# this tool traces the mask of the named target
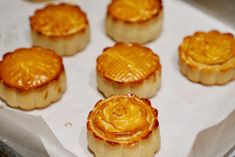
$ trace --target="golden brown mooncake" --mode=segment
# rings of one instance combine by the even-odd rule
[[[79,6],[65,3],[55,5],[51,4],[41,9],[36,10],[33,16],[30,17],[30,21],[32,40],[34,46],[39,46],[52,49],[61,55],[72,55],[81,50],[85,48],[89,41],[89,25],[87,17],[85,13],[81,10]]]
[[[61,98],[62,94],[66,88],[66,78],[61,56],[60,56],[51,50],[38,47],[34,47],[30,48],[24,48],[16,49],[15,51],[4,54],[2,61],[0,63],[0,96],[10,107],[19,108],[25,110],[30,110],[47,107],[47,106]]]
[[[142,46],[138,44],[131,43],[127,44],[123,43],[116,43],[113,47],[109,47],[104,49],[102,54],[97,58],[96,72],[97,78],[97,86],[100,91],[107,97],[111,95],[120,94],[130,94],[128,93],[134,94],[140,97],[145,98],[152,97],[160,87],[161,71],[161,67],[160,60],[157,54],[153,53],[149,48]]]
[[[27,1],[36,2],[42,2],[53,1],[51,0],[29,0]]]
[[[230,33],[222,33],[215,30],[207,32],[201,32],[199,31],[190,36],[185,37],[183,41],[179,47],[179,57],[180,71],[190,80],[194,82],[198,82],[205,85],[222,85],[234,79],[235,79],[235,40],[234,36]]]
[[[129,95],[118,95],[112,96],[106,99],[98,101],[95,106],[93,110],[89,114],[87,123],[88,145],[90,150],[94,153],[96,157],[149,157],[153,157],[155,152],[160,149],[160,138],[158,118],[158,111],[152,107],[150,102],[148,99],[138,98],[137,96],[128,94]]]
[[[118,42],[124,42],[128,43],[131,42],[143,44],[151,41],[157,38],[161,32],[163,20],[163,8],[161,0],[112,0],[110,4],[108,5],[107,9],[105,25],[107,35],[111,37],[114,40]]]

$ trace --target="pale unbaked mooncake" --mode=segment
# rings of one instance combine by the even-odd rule
[[[24,110],[30,110],[47,107],[47,106],[61,98],[62,95],[66,88],[66,78],[61,56],[60,56],[51,50],[38,47],[31,48],[24,48],[16,49],[15,51],[4,54],[2,61],[0,63],[0,96],[10,107],[23,109]]]
[[[97,157],[153,157],[155,152],[157,152],[160,148],[160,138],[158,118],[158,111],[152,107],[150,101],[146,99],[141,99],[133,95],[116,95],[103,100],[98,101],[93,110],[89,114],[87,123],[88,145],[90,149],[95,155]]]
[[[213,30],[208,32],[197,32],[190,36],[185,37],[179,48],[179,57],[180,71],[190,80],[194,82],[198,82],[205,85],[222,85],[234,79],[235,79],[235,40],[234,36],[230,33],[222,33],[218,31]]]
[[[154,96],[160,87],[161,73],[161,68],[160,59],[158,55],[152,52],[152,50],[146,47],[136,44],[131,43],[127,44],[123,43],[116,43],[113,47],[109,47],[104,49],[102,54],[97,58],[96,72],[97,80],[97,86],[100,91],[107,97],[111,95],[120,94],[127,94],[131,93],[143,98],[148,98]]]
[[[114,40],[118,42],[127,42],[127,43],[131,42],[143,44],[151,41],[157,38],[161,31],[163,23],[163,8],[161,0],[112,0],[110,4],[108,5],[107,9],[105,25],[106,33]]]
[[[32,41],[34,46],[38,46],[52,49],[61,55],[72,55],[81,50],[85,48],[89,41],[89,25],[87,17],[85,13],[81,10],[79,6],[65,3],[55,5],[51,4],[41,9],[36,10],[34,15],[30,17],[30,22]]]

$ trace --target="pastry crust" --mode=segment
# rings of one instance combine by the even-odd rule
[[[235,40],[234,36],[230,33],[223,33],[213,30],[209,32],[197,32],[190,36],[185,37],[183,41],[179,47],[179,59],[180,71],[190,80],[194,82],[198,82],[205,85],[222,85],[227,83],[235,78]]]
[[[61,57],[51,50],[38,47],[34,47],[30,48],[24,48],[16,49],[15,51],[4,54],[2,61],[0,63],[0,95],[3,100],[10,106],[15,108],[19,108],[25,110],[32,110],[38,108],[43,108],[58,100],[62,95],[66,88],[66,78],[64,68]]]
[[[26,1],[39,2],[43,2],[54,1],[52,0],[28,0]]]
[[[105,48],[103,52],[97,59],[96,73],[97,77],[97,86],[100,91],[107,97],[111,95],[120,94],[130,94],[128,93],[134,94],[140,97],[145,98],[151,97],[156,94],[156,92],[160,87],[161,70],[161,66],[159,57],[155,54],[148,48],[142,46],[138,44],[128,43],[130,44],[121,43],[117,43],[112,47]]]
[[[36,10],[34,15],[30,17],[30,21],[31,33],[33,45],[52,49],[61,55],[72,55],[81,50],[85,48],[89,41],[89,35],[90,31],[89,29],[89,25],[86,14],[81,10],[79,6],[74,5],[70,4],[63,3],[54,5],[51,4],[46,6],[45,8]]]
[[[134,157],[153,157],[155,152],[160,149],[160,140],[159,125],[157,117],[158,115],[158,111],[152,107],[150,101],[146,99],[141,99],[134,95],[120,95],[112,96],[106,99],[98,101],[94,108],[89,114],[87,123],[88,139],[88,145],[92,152],[94,152],[96,157],[127,157],[125,156]]]
[[[147,1],[139,0],[112,0],[107,9],[106,20],[106,33],[114,40],[118,42],[128,42],[126,43],[133,42],[143,44],[151,41],[157,38],[161,32],[163,20],[163,8],[161,0],[145,0]]]

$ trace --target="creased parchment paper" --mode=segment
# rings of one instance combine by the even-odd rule
[[[209,157],[234,157],[235,155],[235,109],[229,116],[218,124],[202,131],[198,134],[190,153],[189,157],[204,157],[202,156]]]
[[[3,106],[0,106],[0,140],[11,146],[12,148],[24,157],[63,157],[76,157],[76,156],[64,148],[59,142],[49,128],[41,116],[37,116],[25,114],[20,112],[16,112],[8,109]],[[218,124],[209,128],[203,130],[198,134],[190,153],[188,157],[233,157],[235,150],[235,109],[229,116]]]
[[[180,73],[178,65],[178,47],[184,37],[198,31],[207,31],[212,29],[216,29],[222,32],[230,32],[235,34],[233,29],[214,18],[180,0],[163,0],[164,12],[164,18],[163,29],[158,39],[145,45],[150,48],[159,55],[162,68],[161,87],[155,96],[150,99],[153,107],[158,109],[159,113],[159,118],[161,141],[161,149],[154,157],[187,157],[193,145],[198,133],[204,129],[215,125],[227,117],[235,108],[235,81],[222,86],[204,86],[190,81]],[[19,112],[30,115],[41,116],[45,121],[53,133],[64,147],[79,157],[93,157],[93,154],[87,149],[86,128],[87,117],[97,101],[104,97],[97,91],[96,78],[96,59],[102,52],[104,48],[113,46],[115,42],[110,39],[106,34],[104,28],[104,23],[107,5],[111,0],[63,0],[63,2],[71,2],[80,6],[87,15],[89,21],[91,32],[91,39],[85,50],[70,57],[63,57],[64,64],[67,78],[67,89],[59,101],[44,109],[27,112]],[[31,3],[26,0],[0,0],[0,52],[1,56],[20,47],[30,47],[31,43],[29,21],[29,17],[33,14],[36,9],[41,8],[48,2],[42,3]],[[35,138],[30,144],[33,148],[31,150],[36,147],[35,141],[43,143],[48,142],[44,139]],[[18,126],[25,123],[14,118],[10,119]],[[40,152],[50,148],[54,145],[47,145],[45,149],[37,150]],[[19,132],[19,130],[14,130],[14,134]],[[8,123],[2,119],[1,122]],[[34,136],[28,133],[29,137]],[[205,157],[202,153],[201,157]],[[34,128],[36,124],[31,127]]]
[[[76,156],[64,148],[54,135],[45,122],[41,116],[37,116],[26,114],[19,112],[13,111],[2,106],[0,106],[0,140],[12,147],[14,150],[24,157],[49,157],[47,156],[54,157],[76,157]]]

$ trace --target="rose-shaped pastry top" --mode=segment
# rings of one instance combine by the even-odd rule
[[[34,47],[30,48],[23,48],[17,49],[13,52],[7,53],[3,56],[3,60],[0,63],[0,78],[3,82],[3,83],[9,87],[15,88],[21,91],[27,91],[31,89],[41,87],[54,80],[58,78],[61,73],[64,69],[61,57],[51,50],[38,47]]]
[[[157,110],[152,107],[149,100],[145,99],[141,99],[133,95],[118,95],[116,96],[112,96],[104,100],[99,101],[95,106],[95,108],[89,113],[87,125],[88,129],[94,136],[104,140],[109,143],[114,145],[119,144],[129,145],[134,144],[140,140],[148,137],[151,132],[158,127],[157,113],[158,114]]]
[[[232,34],[226,33],[221,33],[217,31],[212,31],[208,32],[197,32],[192,36],[187,36],[184,40],[180,47],[180,51],[181,53],[185,53],[185,55],[193,60],[193,61],[207,65],[221,65],[226,63],[231,59],[235,57],[235,40]]]
[[[148,20],[157,15],[161,11],[162,7],[162,5],[161,0],[113,0],[109,6],[108,9],[108,13],[109,13],[115,18],[128,22],[140,22]]]
[[[157,70],[161,70],[160,60],[159,57],[148,48],[145,47],[138,44],[128,43],[130,44],[120,43],[116,43],[113,47],[109,47],[104,49],[103,53],[97,58],[97,72],[102,75],[105,79],[113,81],[120,84],[140,82],[156,73]]]
[[[85,30],[85,29],[88,25],[88,21],[86,15],[78,6],[70,4],[62,3],[61,4],[55,5],[49,5],[42,9],[37,10],[34,15],[30,18],[31,28],[37,32],[50,37],[55,37],[60,36],[58,37],[63,37],[75,34],[81,31]]]

